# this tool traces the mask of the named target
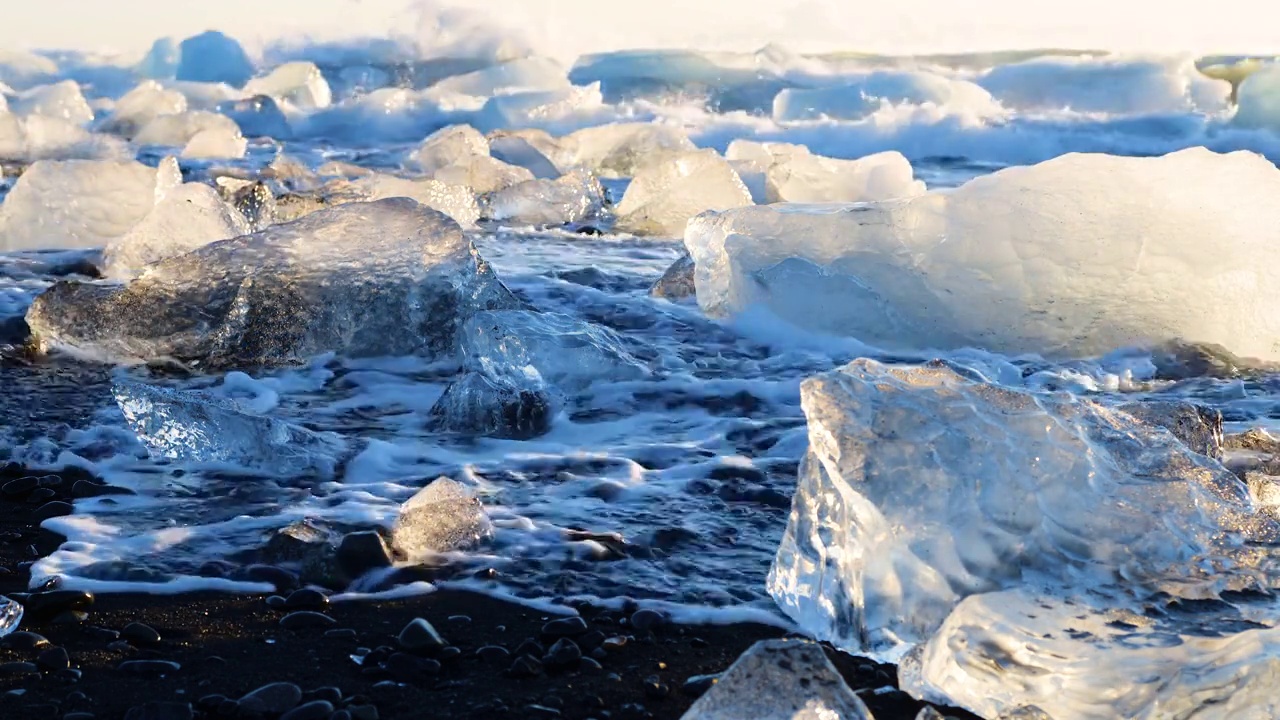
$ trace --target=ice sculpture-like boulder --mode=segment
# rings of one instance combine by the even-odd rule
[[[993,385],[971,372],[937,362],[923,366],[887,366],[862,358],[840,369],[805,380],[800,390],[810,438],[788,524],[767,584],[778,605],[809,634],[848,650],[890,660],[932,637],[965,597],[1025,587],[1088,591],[1111,587],[1118,596],[1141,599],[1161,593],[1178,598],[1206,598],[1228,589],[1264,589],[1280,580],[1269,576],[1266,551],[1253,546],[1280,538],[1280,523],[1259,514],[1247,488],[1218,462],[1187,449],[1167,430],[1070,394],[1039,394]]]
[[[532,173],[522,167],[510,165],[487,155],[472,157],[462,163],[452,165],[436,170],[433,174],[433,178],[446,184],[466,187],[476,194],[483,194],[499,191],[534,179]]]
[[[246,52],[237,41],[217,31],[209,31],[183,40],[180,45],[180,59],[176,71],[176,80],[210,83],[225,83],[237,87],[243,87],[254,74],[254,67]]]
[[[802,640],[784,639],[759,641],[742,654],[711,688],[690,707],[681,720],[856,720],[875,720],[864,704],[845,683],[819,645]]]
[[[475,196],[468,187],[452,185],[433,179],[423,179],[411,180],[384,174],[376,174],[359,179],[349,185],[352,191],[370,200],[378,200],[397,197],[406,197],[446,214],[464,227],[472,227],[479,218],[480,212]]]
[[[496,379],[515,378],[519,387],[527,386],[526,379],[541,380],[565,391],[579,390],[596,381],[622,381],[640,378],[647,374],[645,366],[632,355],[618,336],[606,328],[590,324],[564,315],[523,310],[502,310],[476,313],[465,322],[460,333],[464,366]]]
[[[451,125],[432,133],[409,156],[410,162],[428,174],[452,165],[465,164],[475,156],[489,156],[489,143],[483,134],[468,125]]]
[[[126,138],[132,138],[153,120],[161,115],[174,115],[186,112],[188,106],[186,96],[177,90],[165,88],[153,80],[145,80],[117,101],[110,115],[101,123],[98,130],[120,135]]]
[[[597,178],[584,171],[576,170],[554,180],[532,179],[497,192],[483,199],[483,215],[489,219],[515,225],[554,226],[581,221],[599,214],[605,206],[605,193]]]
[[[111,239],[123,235],[149,213],[156,204],[157,192],[178,185],[180,178],[171,177],[177,166],[161,172],[136,162],[72,160],[68,161],[40,161],[30,166],[19,179],[0,207],[0,250],[88,248],[102,245]]]
[[[329,107],[332,102],[332,94],[329,86],[318,67],[314,63],[300,61],[282,64],[271,71],[268,75],[250,80],[244,87],[244,92],[249,95],[263,95],[282,100],[301,110],[315,110]]]
[[[279,474],[297,475],[312,471],[330,476],[347,449],[343,438],[333,433],[317,433],[281,420],[248,412],[233,401],[203,391],[186,391],[121,380],[114,385],[113,394],[130,427],[154,457],[201,463],[226,462]]]
[[[249,224],[241,213],[223,201],[213,188],[199,183],[187,183],[168,191],[149,213],[123,235],[110,241],[104,250],[102,270],[104,277],[126,280],[138,275],[147,264],[186,253],[214,241],[240,236],[250,232]]]
[[[56,284],[35,299],[26,318],[39,347],[63,349],[122,362],[169,357],[206,367],[290,364],[328,351],[353,356],[420,354],[430,357],[454,357],[460,326],[477,311],[518,307],[518,302],[498,280],[454,221],[407,198],[396,198],[374,202],[343,204],[258,233],[212,243],[147,267],[141,276],[122,287],[69,281]]]
[[[557,156],[548,156],[563,170],[577,166],[592,170],[603,177],[631,177],[653,161],[655,156],[696,150],[697,148],[683,131],[672,126],[644,123],[619,123],[584,128],[559,139]]]
[[[827,203],[876,201],[917,196],[925,192],[924,182],[914,179],[912,166],[904,156],[894,150],[875,154],[854,160],[844,160],[809,154],[791,154],[771,164],[765,174],[765,191],[767,202]]]
[[[10,111],[22,115],[38,115],[64,120],[76,125],[84,125],[94,120],[94,114],[78,85],[73,79],[36,87],[21,93],[12,101]]]
[[[1280,276],[1268,270],[1280,243],[1280,173],[1267,159],[1244,151],[1221,155],[1198,147],[1154,159],[1072,153],[1035,166],[1011,168],[972,181],[949,193],[932,192],[912,199],[860,205],[752,207],[694,218],[684,240],[695,261],[698,303],[710,314],[727,315],[761,304],[778,317],[805,328],[852,337],[891,349],[981,347],[994,351],[1064,357],[1095,355],[1128,346],[1152,346],[1173,338],[1220,345],[1243,356],[1280,360],[1280,315],[1262,310],[1280,297]]]
[[[751,195],[735,171],[712,149],[661,156],[639,171],[631,182],[617,208],[619,230],[640,235],[681,236],[689,219],[707,210],[723,210],[752,204]]]
[[[391,549],[409,562],[420,562],[435,554],[467,549],[492,534],[493,528],[480,500],[462,485],[446,477],[440,477],[430,483],[403,504],[389,538]]]

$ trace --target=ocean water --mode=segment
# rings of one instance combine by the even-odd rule
[[[57,576],[67,586],[102,591],[263,590],[234,569],[249,564],[271,531],[306,518],[344,531],[390,526],[402,501],[440,475],[462,482],[480,498],[496,529],[493,538],[430,572],[363,578],[350,592],[374,592],[417,580],[458,584],[540,601],[633,599],[692,609],[777,614],[764,582],[784,529],[806,437],[798,387],[803,379],[863,355],[897,363],[934,357],[891,355],[855,341],[807,334],[760,313],[723,321],[705,317],[694,302],[653,299],[648,288],[681,253],[681,240],[483,225],[467,232],[507,286],[534,307],[599,324],[623,337],[650,371],[642,380],[602,377],[570,398],[546,435],[522,441],[464,437],[429,431],[427,414],[457,368],[410,357],[367,359],[321,356],[302,367],[180,377],[160,371],[85,363],[66,357],[0,361],[0,457],[42,467],[80,464],[137,494],[77,501],[75,514],[44,523],[69,538],[63,548],[33,567],[33,583]],[[799,55],[774,46],[756,52],[624,51],[582,57],[570,67],[550,61],[512,81],[496,71],[503,49],[445,58],[385,42],[276,45],[256,60],[259,76],[283,61],[314,61],[334,96],[326,108],[283,102],[288,137],[252,137],[242,158],[179,161],[186,180],[205,181],[229,169],[255,173],[283,150],[313,168],[334,160],[398,174],[421,139],[447,123],[469,123],[483,131],[539,127],[556,135],[613,122],[654,122],[681,129],[696,145],[723,152],[734,139],[797,143],[836,159],[897,149],[929,188],[949,188],[1008,166],[1035,163],[1076,151],[1147,157],[1201,145],[1217,151],[1250,150],[1280,162],[1280,111],[1271,116],[1268,88],[1251,93],[1246,79],[1240,103],[1256,110],[1240,122],[1231,84],[1201,71],[1221,61],[1193,57],[1040,51],[941,56]],[[178,389],[202,389],[249,404],[256,413],[342,437],[357,452],[330,477],[225,464],[197,464],[153,458],[130,429],[110,389],[122,377]],[[165,56],[122,66],[70,52],[0,61],[0,78],[14,90],[7,103],[17,118],[34,88],[70,78],[96,117],[93,122],[10,136],[2,194],[28,163],[42,158],[133,157],[153,166],[175,149],[131,144],[98,130],[124,93],[150,74],[182,92],[193,108],[230,89],[175,83]],[[1158,380],[1143,353],[1117,347],[1112,355],[1064,362],[963,350],[948,358],[1022,386],[1083,393],[1196,399],[1223,411],[1229,429],[1274,425],[1280,420],[1280,378]],[[0,254],[0,322],[22,315],[36,294],[93,258],[94,249]],[[531,105],[510,100],[518,90],[552,93],[554,101]],[[623,177],[605,182],[615,201],[627,186]],[[476,71],[462,93],[447,83]]]

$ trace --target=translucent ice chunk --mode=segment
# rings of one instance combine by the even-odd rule
[[[682,130],[670,126],[645,123],[619,123],[584,128],[559,139],[558,157],[551,157],[562,170],[577,166],[588,168],[607,178],[634,176],[642,167],[651,163],[655,156],[670,152],[693,151],[697,148]]]
[[[327,108],[332,102],[332,94],[329,86],[318,67],[314,63],[301,61],[286,63],[274,68],[268,75],[250,80],[244,87],[245,93],[251,95],[265,95],[285,101],[296,108],[303,110],[313,110]]]
[[[1064,357],[1094,356],[1127,346],[1153,346],[1174,338],[1221,345],[1243,356],[1280,360],[1280,315],[1261,310],[1280,295],[1280,277],[1265,268],[1280,246],[1280,207],[1269,200],[1280,195],[1280,169],[1248,151],[1220,155],[1199,147],[1149,159],[1072,153],[1031,167],[1010,168],[972,181],[953,191],[860,206],[766,206],[711,214],[691,220],[684,240],[695,261],[698,302],[708,314],[733,314],[758,303],[798,326],[852,337],[890,349],[981,347],[992,351]]]
[[[517,225],[552,226],[581,221],[599,214],[605,205],[604,189],[591,173],[578,170],[569,173],[555,180],[528,180],[483,198],[483,214],[490,219]]]
[[[477,115],[477,122],[487,129],[516,128],[531,126],[540,126],[576,117],[588,116],[604,107],[598,83],[583,87],[571,86],[561,89],[510,93],[489,98]]]
[[[808,154],[791,154],[773,162],[765,174],[766,199],[768,203],[784,202],[807,203],[861,202],[913,197],[925,193],[925,183],[914,179],[912,166],[904,156],[894,150],[851,160],[843,160]]]
[[[987,90],[971,82],[922,71],[877,71],[844,86],[817,88],[787,88],[779,92],[773,101],[773,118],[781,122],[808,120],[824,117],[857,121],[869,116],[885,104],[931,105],[946,113],[980,118],[1000,116],[1004,111]]]
[[[556,60],[543,57],[528,57],[509,61],[471,72],[446,78],[434,84],[430,89],[435,93],[445,93],[485,98],[519,91],[567,89],[570,85],[565,68]]]
[[[113,133],[128,138],[132,138],[153,120],[162,115],[171,115],[184,113],[187,109],[187,97],[177,90],[165,88],[153,80],[145,80],[117,101],[110,116],[103,121],[99,128],[100,131]]]
[[[239,126],[245,137],[270,137],[276,139],[288,139],[292,137],[293,131],[288,119],[273,98],[263,95],[259,95],[247,99],[231,101],[220,104],[217,108],[218,112],[232,119]]]
[[[433,178],[447,184],[467,187],[474,193],[480,194],[498,191],[533,179],[533,175],[525,168],[511,165],[486,155],[472,157],[461,163],[452,165],[436,170],[433,174]]]
[[[403,504],[389,539],[393,550],[411,562],[420,562],[432,555],[469,548],[492,534],[492,525],[479,499],[462,485],[446,477],[441,477],[433,481]]]
[[[473,226],[479,217],[480,213],[474,193],[467,187],[449,184],[433,179],[421,179],[411,180],[384,174],[376,174],[359,179],[351,184],[353,190],[372,200],[400,197],[410,198],[426,206],[444,213],[465,227]]]
[[[176,40],[171,37],[165,37],[155,40],[145,57],[134,69],[140,77],[156,79],[171,79],[175,77],[181,58],[181,51]]]
[[[168,357],[205,366],[268,365],[290,364],[329,351],[355,356],[421,354],[431,357],[452,357],[457,351],[459,326],[476,311],[519,306],[452,220],[407,198],[351,203],[313,213],[300,220],[241,237],[216,242],[149,266],[141,276],[121,288],[69,281],[56,284],[35,300],[26,317],[41,347],[57,347],[125,362]]]
[[[317,433],[281,420],[246,412],[233,402],[211,394],[160,387],[129,381],[118,381],[113,388],[115,399],[130,426],[154,457],[190,462],[227,462],[278,474],[299,475],[312,470],[330,476],[346,450],[344,440],[334,433]]]
[[[677,259],[651,287],[650,292],[651,296],[675,300],[694,296],[696,292],[694,282],[694,264],[692,258],[686,254]]]
[[[850,651],[892,660],[933,635],[964,597],[1026,586],[1092,589],[1106,587],[1140,598],[1160,593],[1183,598],[1207,598],[1227,589],[1264,589],[1279,582],[1264,550],[1250,546],[1280,538],[1280,524],[1256,512],[1246,487],[1216,461],[1187,449],[1169,431],[1069,394],[1037,394],[993,385],[941,363],[918,366],[887,366],[865,359],[804,381],[801,390],[810,443],[801,471],[789,522],[767,584],[778,605],[811,635]]]
[[[556,142],[547,135],[544,143],[535,144],[535,138],[525,134],[498,133],[488,137],[489,151],[493,157],[509,164],[526,168],[538,179],[554,179],[560,174],[555,165],[543,151],[539,149],[539,144],[550,152]]]
[[[19,179],[0,207],[0,250],[83,248],[99,246],[112,238],[122,235],[150,212],[156,201],[157,171],[136,162],[74,160],[70,161],[40,161],[30,166]]]
[[[94,114],[76,82],[71,79],[57,83],[39,86],[20,93],[11,104],[10,111],[22,115],[39,115],[64,120],[76,125],[84,125],[94,120]]]
[[[452,165],[466,164],[475,156],[489,156],[489,143],[483,134],[468,125],[452,125],[441,129],[433,133],[424,140],[419,147],[410,154],[409,161],[428,174]]]
[[[555,412],[553,399],[538,378],[504,376],[495,378],[480,372],[466,372],[449,385],[429,413],[435,426],[443,431],[516,439],[528,439],[543,434],[549,430]]]
[[[208,128],[198,132],[186,143],[181,152],[182,158],[195,159],[237,159],[243,157],[247,148],[247,141],[242,135],[238,127],[225,126],[214,128]]]
[[[740,656],[710,689],[695,702],[683,716],[682,720],[868,720],[874,720],[864,704],[845,683],[818,644],[800,640],[785,639],[758,641]]]
[[[0,637],[16,631],[19,626],[24,613],[24,608],[21,604],[0,594]]]
[[[610,330],[563,315],[523,310],[502,310],[476,313],[463,325],[461,344],[465,366],[494,378],[518,378],[517,386],[523,386],[527,377],[539,378],[564,390],[578,390],[596,381],[617,381],[643,377],[648,370],[626,348],[621,339]]]
[[[187,183],[166,193],[163,199],[141,220],[125,234],[110,241],[104,250],[102,270],[105,277],[126,280],[138,275],[147,264],[186,253],[211,242],[246,234],[251,230],[243,215],[221,199],[213,188],[199,183]]]
[[[224,135],[240,136],[240,130],[233,120],[220,114],[206,111],[188,111],[179,113],[158,115],[141,128],[133,138],[134,143],[141,145],[156,145],[172,147],[183,147],[203,131],[216,131]]]
[[[689,219],[707,210],[723,210],[752,204],[750,193],[730,165],[714,151],[709,149],[661,156],[636,174],[616,209],[619,230],[641,235],[681,236]]]
[[[181,41],[180,58],[176,73],[177,80],[213,83],[225,83],[240,88],[254,75],[254,67],[247,54],[237,41],[217,31],[208,31]]]
[[[123,159],[133,155],[127,144],[117,138],[93,134],[81,127],[68,121],[36,114],[23,117],[12,113],[0,112],[0,157],[20,161],[86,159]]]

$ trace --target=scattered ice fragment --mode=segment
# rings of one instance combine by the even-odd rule
[[[1236,353],[1272,360],[1280,359],[1280,316],[1260,309],[1280,295],[1280,277],[1265,268],[1280,246],[1280,207],[1269,199],[1280,195],[1280,170],[1262,157],[1245,151],[1222,155],[1196,147],[1158,158],[1068,154],[1035,166],[1010,168],[972,181],[951,192],[932,192],[915,198],[852,206],[784,205],[738,209],[691,219],[684,240],[696,263],[697,296],[703,309],[713,315],[735,314],[760,303],[781,319],[811,330],[849,336],[890,350],[973,347],[1007,353],[1039,353],[1048,357],[1092,356],[1131,346],[1149,347],[1176,338],[1223,345]]]
[[[428,413],[437,429],[449,432],[515,439],[529,439],[546,433],[550,428],[555,412],[553,400],[539,378],[502,376],[494,378],[480,372],[465,372],[450,384]]]
[[[315,110],[329,107],[332,102],[332,93],[319,68],[312,62],[300,61],[285,63],[274,68],[268,75],[250,80],[243,88],[247,95],[263,95],[282,100],[301,110]]]
[[[457,350],[459,328],[475,311],[519,306],[452,219],[407,198],[397,198],[369,203],[350,203],[310,214],[300,220],[241,237],[215,242],[147,267],[146,272],[122,288],[70,281],[58,283],[35,299],[26,318],[40,347],[65,349],[124,363],[169,357],[202,366],[225,367],[292,364],[329,351],[350,356],[423,354],[429,357],[451,357]]]
[[[391,549],[409,562],[421,562],[432,555],[466,549],[492,535],[493,528],[479,499],[462,485],[446,477],[440,477],[433,481],[403,504],[389,538]]]
[[[595,171],[599,176],[610,178],[634,176],[645,166],[653,162],[656,156],[697,150],[696,146],[681,129],[669,126],[647,123],[618,123],[584,128],[559,139],[556,154],[549,156],[562,171],[579,166]]]
[[[1028,586],[1089,590],[1108,587],[1125,596],[1213,597],[1224,589],[1264,589],[1280,580],[1267,574],[1267,551],[1250,546],[1280,538],[1280,523],[1257,514],[1245,486],[1218,462],[1189,450],[1165,430],[1147,425],[1129,415],[1065,393],[1039,394],[990,384],[938,361],[924,366],[887,366],[862,358],[840,369],[804,380],[800,392],[811,444],[802,464],[789,522],[767,583],[778,605],[809,634],[849,651],[891,661],[933,636],[956,605],[969,596]]]
[[[242,135],[238,127],[219,127],[205,129],[198,132],[186,143],[181,152],[182,158],[195,159],[237,159],[243,157],[247,148],[247,141]]]
[[[758,641],[740,656],[708,691],[699,698],[683,716],[681,720],[809,720],[874,720],[868,709],[847,685],[826,656],[821,646],[804,640],[782,639]]]
[[[495,158],[512,165],[526,168],[538,179],[554,179],[561,174],[554,164],[539,146],[548,149],[555,146],[555,141],[546,132],[530,130],[518,134],[503,132],[492,134],[488,137],[490,155]],[[547,137],[543,142],[535,144],[536,136],[540,132]]]
[[[287,118],[274,99],[263,94],[246,99],[230,101],[218,105],[217,111],[233,120],[240,128],[244,135],[251,138],[268,137],[279,140],[287,140],[293,136],[292,128]]]
[[[41,161],[33,164],[23,173],[0,207],[0,250],[86,248],[98,246],[125,233],[150,212],[156,203],[157,171],[137,162],[72,160],[68,161]]]
[[[237,87],[243,87],[254,74],[254,67],[247,54],[237,41],[217,31],[208,31],[181,41],[180,58],[176,71],[176,80],[212,83],[225,83]]]
[[[581,321],[565,315],[524,310],[478,311],[464,323],[460,334],[464,366],[495,379],[511,378],[517,387],[525,387],[529,378],[539,379],[567,391],[579,390],[594,382],[628,380],[643,377],[647,372],[646,367],[628,351],[619,337],[609,329]]]
[[[153,80],[145,80],[118,100],[111,113],[98,127],[99,131],[117,134],[131,139],[158,116],[180,114],[187,111],[187,97],[177,90],[165,88]]]
[[[622,231],[642,235],[681,237],[689,219],[707,210],[724,210],[753,204],[750,193],[730,165],[713,150],[708,149],[661,155],[636,173],[616,209],[618,217],[617,228]]]
[[[432,173],[443,168],[454,165],[465,165],[475,156],[489,156],[489,143],[483,134],[468,125],[450,125],[430,134],[409,156],[409,160],[418,168],[427,173]]]
[[[19,626],[24,613],[24,609],[23,605],[5,596],[0,595],[0,637],[16,631]]]
[[[904,156],[894,150],[867,156],[854,160],[843,160],[808,154],[792,154],[775,162],[766,170],[766,202],[823,203],[877,201],[918,196],[925,193],[925,183],[914,179],[912,166]]]
[[[206,131],[213,131],[222,136],[240,136],[239,128],[232,119],[217,113],[205,111],[186,111],[186,112],[158,115],[141,128],[132,140],[139,145],[155,145],[171,147],[183,147],[199,134]]]
[[[434,179],[421,179],[411,180],[384,174],[374,174],[357,180],[350,185],[352,189],[371,201],[406,196],[426,206],[444,213],[464,227],[472,227],[479,218],[480,212],[475,196],[469,188],[445,183]]]
[[[213,188],[199,183],[186,183],[168,192],[154,208],[125,234],[108,242],[103,254],[102,273],[106,277],[125,281],[139,274],[147,264],[185,253],[214,241],[230,238],[250,233],[249,225],[242,214],[222,200]]]
[[[84,125],[94,120],[94,114],[75,80],[66,80],[58,83],[38,86],[20,93],[11,103],[10,111],[20,115],[37,115],[64,120],[75,125]]]
[[[594,176],[582,170],[574,170],[555,180],[531,179],[482,198],[482,214],[489,219],[514,225],[555,226],[582,221],[600,214],[605,205],[605,190]]]
[[[346,451],[345,441],[334,433],[317,433],[281,420],[246,412],[233,402],[208,393],[172,389],[119,379],[113,387],[113,394],[129,425],[154,456],[188,462],[228,462],[276,474],[297,475],[312,471],[331,476]]]
[[[460,163],[438,169],[433,174],[433,178],[450,185],[463,186],[478,194],[490,193],[508,188],[533,179],[532,173],[522,167],[510,165],[487,155],[472,157]]]

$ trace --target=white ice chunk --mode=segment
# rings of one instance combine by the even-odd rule
[[[180,58],[176,73],[177,80],[210,83],[225,83],[237,87],[243,87],[254,74],[254,67],[247,54],[237,41],[217,31],[209,31],[183,40],[180,46]]]
[[[40,161],[30,166],[19,179],[0,207],[0,251],[98,247],[125,233],[149,213],[156,203],[157,171],[137,162],[72,160],[68,161]]]
[[[680,720],[850,720],[875,720],[864,704],[845,683],[820,646],[812,642],[790,639],[757,641],[736,660],[717,682],[690,707]]]
[[[213,112],[203,111],[188,111],[179,113],[159,115],[147,122],[132,139],[137,145],[154,145],[172,147],[183,147],[203,131],[213,131],[222,137],[240,134],[238,126],[230,118]]]
[[[495,193],[483,199],[483,214],[490,219],[514,225],[553,226],[582,221],[597,215],[602,211],[605,201],[604,189],[594,176],[584,171],[575,170],[555,180],[531,179]]]
[[[1197,71],[1191,58],[1148,58],[1116,56],[1112,57],[1049,57],[996,66],[976,81],[1006,107],[1024,111],[1051,111],[1067,109],[1092,113],[1137,114],[1183,112],[1193,109],[1214,111],[1225,109],[1230,91],[1229,83],[1209,78]]]
[[[230,126],[207,128],[199,131],[186,143],[181,152],[182,158],[197,159],[237,159],[243,157],[247,149],[247,141],[233,122]]]
[[[1223,346],[1240,356],[1280,359],[1280,315],[1263,310],[1280,297],[1280,276],[1268,270],[1280,244],[1280,171],[1262,157],[1244,151],[1221,155],[1199,147],[1156,158],[1071,154],[1031,167],[1010,168],[972,181],[952,192],[934,192],[908,200],[851,206],[777,206],[745,208],[691,220],[684,240],[696,263],[697,298],[705,311],[715,315],[734,314],[758,303],[800,327],[848,336],[891,349],[982,347],[992,351],[1066,357],[1097,355],[1123,347],[1155,345],[1174,338]]]
[[[94,120],[94,113],[81,91],[79,86],[73,79],[36,87],[21,93],[12,101],[10,111],[22,115],[37,115],[64,120],[75,125],[84,125]]]
[[[24,614],[24,606],[21,604],[7,597],[0,595],[0,637],[11,633],[17,630]]]
[[[861,202],[913,197],[925,193],[925,183],[914,179],[912,166],[906,158],[896,151],[888,151],[852,160],[844,160],[809,154],[792,154],[773,163],[765,174],[766,199],[769,203],[782,202],[808,203]]]
[[[389,538],[389,544],[394,551],[410,562],[420,562],[436,554],[467,549],[492,535],[493,528],[480,500],[464,486],[446,477],[440,477],[430,483],[403,504]]]
[[[213,188],[199,183],[187,183],[168,191],[154,208],[125,234],[110,241],[104,250],[102,271],[105,277],[126,280],[137,275],[147,264],[182,254],[211,242],[250,233],[250,228],[242,214],[222,200]]]
[[[987,91],[971,82],[922,71],[876,71],[847,85],[821,88],[788,88],[779,92],[773,103],[773,117],[778,123],[826,118],[849,120],[858,120],[868,117],[885,105],[931,105],[950,114],[979,118],[1003,115],[1003,110]]]
[[[268,75],[250,80],[244,87],[244,93],[251,95],[264,95],[288,102],[292,106],[301,110],[314,110],[329,107],[332,102],[332,94],[329,86],[318,67],[312,62],[299,61],[286,63],[275,68]]]
[[[121,139],[90,133],[80,126],[65,120],[38,115],[23,117],[0,110],[0,157],[18,161],[125,158],[132,155],[130,148]]]
[[[384,174],[375,174],[356,180],[352,185],[355,190],[371,200],[377,200],[396,197],[407,197],[429,207],[444,213],[465,227],[472,227],[479,218],[480,212],[474,193],[467,187],[449,184],[433,179],[419,179],[411,180]]]
[[[681,236],[689,219],[707,210],[724,210],[753,204],[750,193],[731,166],[712,149],[660,155],[639,171],[628,186],[617,208],[619,230],[641,235]]]
[[[184,113],[187,109],[187,97],[177,90],[165,88],[153,80],[145,80],[118,100],[110,116],[104,120],[99,129],[104,132],[109,132],[131,138],[156,118],[163,115],[172,115]]]
[[[602,177],[632,177],[656,156],[667,151],[690,151],[698,149],[681,129],[670,126],[646,123],[619,123],[584,128],[559,139],[556,155],[548,155],[562,171],[579,165],[594,171]]]
[[[536,138],[529,134],[519,134],[502,132],[488,136],[490,154],[495,158],[512,165],[526,168],[538,179],[554,179],[561,174],[549,157],[535,144]],[[555,147],[555,141],[546,134],[544,148]],[[526,131],[532,133],[537,131]]]
[[[491,66],[472,72],[445,78],[431,86],[430,91],[434,93],[485,98],[522,91],[548,91],[568,89],[570,85],[565,67],[554,59],[538,56],[513,60]]]
[[[408,157],[413,165],[427,173],[431,173],[439,169],[454,165],[467,164],[473,157],[489,155],[489,143],[483,134],[468,125],[450,125],[430,134]]]
[[[647,374],[646,367],[627,350],[622,340],[609,329],[581,321],[564,315],[523,310],[501,310],[475,313],[464,325],[460,334],[464,366],[493,378],[539,379],[567,391],[579,390],[594,382],[637,379]]]
[[[1124,596],[1206,598],[1226,589],[1261,589],[1280,581],[1268,575],[1266,553],[1249,545],[1280,538],[1280,524],[1257,515],[1245,485],[1216,461],[1187,449],[1167,430],[1067,393],[1041,394],[1005,388],[938,362],[922,366],[888,366],[862,358],[838,370],[807,379],[801,385],[802,406],[808,421],[809,450],[802,463],[790,519],[767,583],[778,605],[811,636],[852,652],[892,661],[933,635],[959,602],[968,596],[1027,586],[1090,589],[1111,587]]]
[[[477,122],[490,130],[546,125],[558,121],[591,116],[603,107],[603,100],[598,83],[583,87],[575,86],[554,90],[519,92],[493,97],[487,101],[477,115]]]
[[[189,462],[208,463],[225,462],[283,475],[298,475],[314,471],[330,477],[346,448],[343,438],[333,433],[317,433],[281,420],[248,412],[233,401],[204,392],[179,390],[120,380],[113,386],[113,394],[130,427],[154,457]]]
[[[523,167],[514,166],[485,155],[472,157],[462,163],[448,166],[435,171],[432,178],[448,184],[469,187],[472,192],[479,194],[495,192],[533,179],[532,173]]]
[[[292,223],[271,226],[262,232],[207,244],[189,253],[158,262],[124,287],[70,281],[58,283],[36,298],[26,318],[39,345],[125,362],[169,357],[206,367],[297,363],[327,351],[356,356],[420,354],[430,357],[454,357],[459,327],[476,311],[518,306],[452,219],[404,197],[374,202],[355,202],[315,212]]]
[[[1270,64],[1245,77],[1239,88],[1238,107],[1233,123],[1244,127],[1268,129],[1280,132],[1280,64]]]

